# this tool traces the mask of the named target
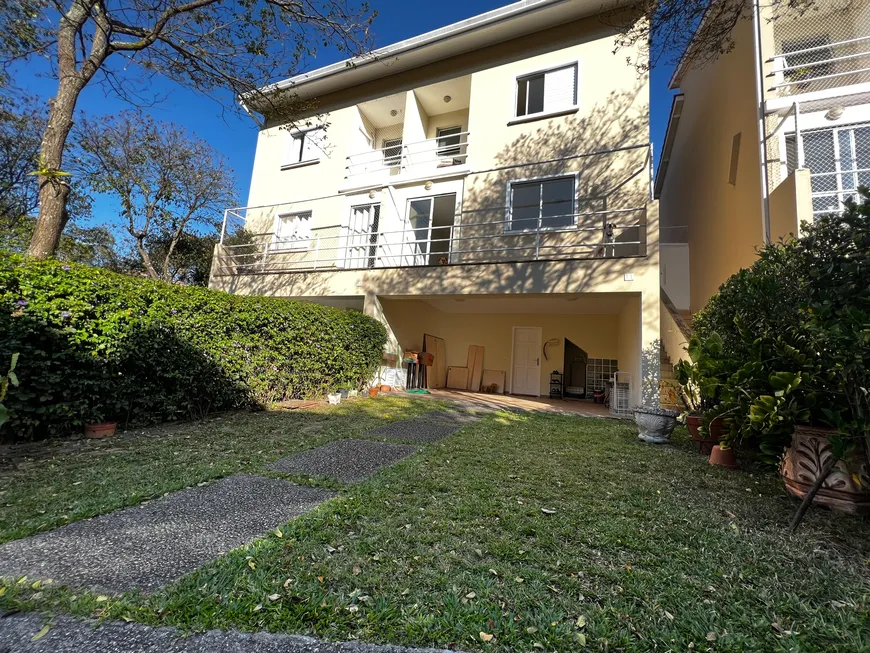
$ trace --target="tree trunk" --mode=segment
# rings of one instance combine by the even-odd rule
[[[137,237],[137,248],[147,272],[150,278],[157,280],[160,280],[160,276],[155,269],[148,252],[144,245],[143,239]]]
[[[78,80],[61,80],[57,95],[51,102],[49,117],[41,145],[39,167],[44,174],[39,177],[39,214],[28,250],[28,256],[40,260],[52,256],[56,250],[63,230],[69,218],[66,206],[70,192],[69,177],[53,176],[62,170],[63,154],[73,123],[73,113],[82,87]]]
[[[816,495],[821,488],[824,482],[832,472],[839,459],[832,455],[826,462],[810,489],[807,493],[791,521],[789,528],[792,533],[796,531],[809,507],[812,503]]]

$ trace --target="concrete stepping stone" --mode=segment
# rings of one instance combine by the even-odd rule
[[[332,442],[326,445],[279,460],[269,465],[266,469],[284,473],[296,473],[327,477],[346,483],[354,483],[367,478],[383,467],[397,462],[419,451],[419,447],[354,439],[345,439]]]
[[[275,527],[314,508],[335,494],[326,490],[299,486],[285,481],[240,473],[203,486],[182,490],[151,502],[71,524],[53,531],[10,542],[0,547],[0,576],[28,576],[32,578],[52,579],[56,583],[113,593],[137,589],[153,591],[227,552],[256,539]]]
[[[464,424],[460,423],[446,423],[415,418],[411,420],[403,420],[382,425],[363,434],[370,437],[424,444],[434,443],[462,428]]]
[[[442,411],[433,411],[422,415],[417,419],[427,422],[435,422],[440,423],[465,425],[475,423],[485,416],[481,413],[475,413],[464,411],[453,411],[446,410]]]
[[[13,614],[0,620],[0,650],[4,653],[279,653],[453,653],[431,649],[412,649],[390,645],[378,645],[355,642],[331,643],[304,636],[215,630],[186,635],[173,628],[154,628],[136,623],[108,622],[101,624],[88,620],[80,620],[64,615],[53,616],[49,631],[35,641],[33,639],[48,621],[42,614]]]

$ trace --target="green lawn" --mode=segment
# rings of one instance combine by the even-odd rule
[[[220,415],[205,420],[132,431],[122,436],[105,440],[53,441],[38,448],[38,457],[18,462],[19,470],[0,467],[0,543],[55,528],[69,522],[91,517],[206,481],[245,471],[261,473],[265,463],[342,438],[354,436],[378,425],[442,407],[445,403],[387,396],[374,401],[355,401],[315,410],[243,412]]]
[[[493,414],[364,483],[343,490],[340,496],[244,550],[237,550],[152,596],[97,597],[23,583],[7,585],[0,608],[61,610],[193,629],[234,628],[315,634],[330,639],[351,639],[487,651],[589,651],[870,651],[870,523],[813,508],[797,537],[788,535],[785,527],[794,505],[771,472],[730,472],[709,467],[705,459],[683,446],[651,446],[637,442],[632,424],[573,416]],[[255,467],[262,462],[360,428],[359,419],[376,419],[369,411],[388,405],[392,417],[408,400],[390,399],[314,415],[272,414],[238,415],[207,437],[218,475]],[[163,462],[182,455],[198,461],[203,447],[174,434],[170,444],[125,445],[158,474]],[[241,452],[225,455],[221,452],[265,441],[256,464]],[[330,431],[300,438],[305,427],[327,420]],[[262,431],[265,424],[271,430],[240,440],[239,431]],[[64,493],[51,473],[37,476]],[[40,520],[21,506],[16,519]],[[183,428],[194,441],[197,424]],[[90,465],[106,466],[98,456]]]

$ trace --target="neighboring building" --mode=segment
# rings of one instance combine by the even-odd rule
[[[373,57],[334,64],[268,87],[269,103],[249,97],[249,107],[265,115],[266,126],[259,135],[248,206],[227,211],[229,231],[239,221],[254,238],[255,245],[218,247],[210,286],[236,293],[291,297],[365,311],[387,325],[393,351],[423,349],[425,333],[445,340],[447,365],[465,366],[470,344],[485,347],[483,368],[506,371],[506,392],[546,396],[552,370],[566,373],[565,385],[591,390],[604,384],[616,369],[631,383],[631,403],[639,403],[646,388],[652,401],[659,372],[659,265],[657,204],[652,201],[648,79],[626,62],[628,51],[615,51],[617,31],[599,16],[600,0],[525,0],[378,50]],[[295,117],[291,126],[274,117],[292,98],[316,101],[316,107]]]
[[[678,310],[697,312],[732,273],[753,263],[757,246],[800,231],[800,223],[822,213],[841,210],[846,197],[854,197],[858,184],[870,184],[870,0],[816,0],[808,5],[781,2],[775,10],[769,2],[760,4],[735,27],[733,49],[706,66],[683,60],[671,80],[671,88],[681,92],[675,97],[655,187],[661,203],[662,285]]]

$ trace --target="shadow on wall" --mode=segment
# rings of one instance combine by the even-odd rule
[[[462,263],[476,263],[521,260],[496,267],[485,265],[464,265],[364,270],[363,287],[382,295],[454,294],[458,293],[497,294],[528,292],[589,292],[603,279],[619,278],[626,272],[637,270],[639,256],[657,256],[657,216],[646,213],[649,196],[648,147],[609,152],[648,143],[648,104],[642,95],[647,85],[640,84],[630,91],[611,93],[607,101],[576,117],[548,121],[534,131],[520,135],[495,155],[489,172],[478,172],[467,178],[462,209],[453,229],[453,236],[464,239],[453,243],[453,249],[471,250],[461,258]],[[608,257],[594,257],[597,251],[589,247],[550,249],[551,256],[540,255],[558,262],[535,262],[506,250],[513,244],[534,241],[535,235],[505,235],[508,184],[513,180],[576,174],[580,204],[577,208],[581,231],[547,235],[541,240],[546,246],[575,242],[603,244],[605,223],[618,224]],[[216,277],[214,285],[233,293],[302,297],[361,294],[357,288],[340,288],[335,275],[348,274],[357,280],[360,270],[345,273],[332,270],[297,273],[246,274]],[[578,153],[604,153],[564,160]],[[564,259],[590,257],[575,264]]]
[[[641,396],[642,404],[645,406],[659,407],[661,402],[661,391],[660,387],[661,377],[661,361],[660,357],[661,347],[661,341],[658,338],[642,349],[642,361],[641,365],[642,377]]]

